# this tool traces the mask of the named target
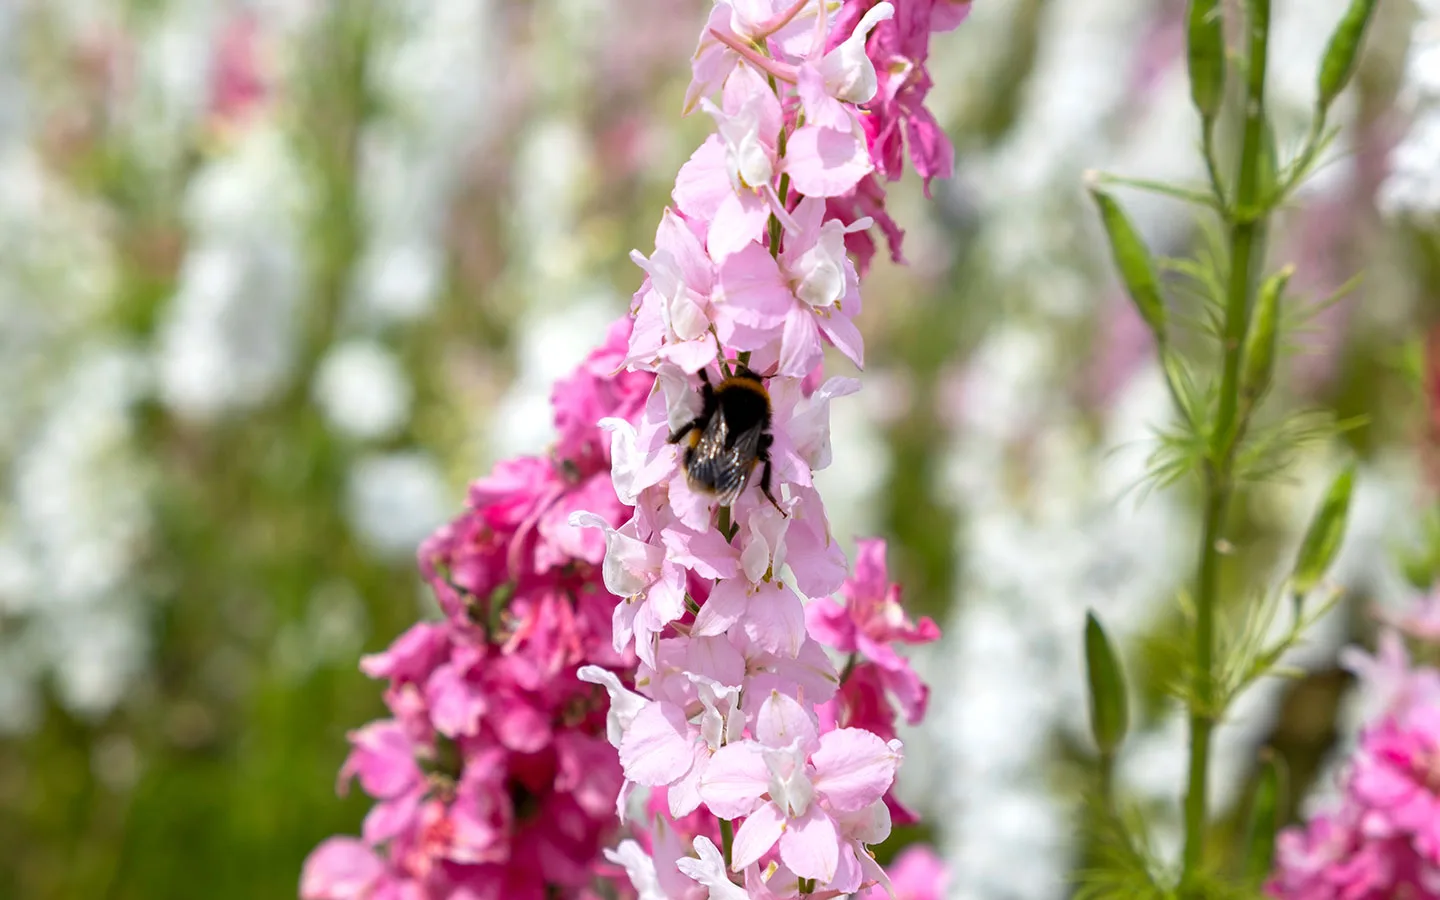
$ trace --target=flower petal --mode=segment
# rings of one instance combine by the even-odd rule
[[[774,803],[765,803],[746,818],[737,831],[732,849],[732,871],[740,871],[757,861],[774,847],[777,841],[783,841],[782,835],[787,822]]]
[[[773,747],[784,747],[797,740],[803,754],[808,755],[818,747],[816,725],[811,715],[795,698],[774,691],[764,702],[753,724],[755,736],[761,743]]]
[[[841,838],[836,822],[817,805],[812,805],[804,815],[790,821],[779,841],[781,859],[795,874],[803,878],[813,878],[825,884],[834,879],[838,867]]]
[[[823,795],[834,809],[841,812],[857,811],[879,800],[893,783],[896,770],[903,755],[899,740],[887,743],[872,733],[861,729],[847,728],[833,731],[821,736],[820,747],[812,756],[811,761],[817,771],[813,781],[817,794]]]
[[[700,783],[700,794],[707,807],[718,817],[731,819],[750,814],[761,796],[768,790],[769,772],[760,753],[760,746],[751,740],[724,746],[713,754]]]
[[[619,744],[619,758],[627,778],[645,786],[668,785],[683,777],[692,766],[694,740],[682,709],[672,704],[658,701],[649,704],[637,714]]]

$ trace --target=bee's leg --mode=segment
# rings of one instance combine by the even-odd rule
[[[672,444],[677,443],[691,431],[700,426],[701,420],[697,418],[690,421],[671,434],[667,438],[667,443]]]
[[[769,451],[773,441],[773,437],[769,433],[762,435],[757,450],[757,460],[761,463],[760,486],[762,493],[783,516],[788,519],[788,515],[775,498],[771,490],[772,466]]]

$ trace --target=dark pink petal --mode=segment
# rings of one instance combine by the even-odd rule
[[[362,787],[370,796],[382,799],[399,795],[421,780],[423,776],[415,762],[415,746],[397,722],[389,720],[372,723],[350,733],[349,737],[353,747],[340,772],[339,780],[342,785],[353,777],[358,777]]]
[[[404,833],[412,831],[418,825],[420,809],[426,793],[424,785],[418,785],[400,796],[376,804],[368,813],[362,823],[362,835],[367,842],[373,845],[380,845]]]
[[[454,664],[448,663],[437,668],[426,683],[425,695],[436,730],[448,737],[472,736],[478,732],[479,723],[487,708],[487,704],[477,685],[469,682]]]
[[[361,671],[372,678],[387,678],[393,681],[424,682],[431,671],[445,659],[449,643],[449,633],[444,625],[427,622],[419,622],[401,635],[383,652],[362,657],[360,664]]]
[[[807,629],[810,635],[825,645],[844,653],[854,652],[855,646],[855,626],[846,609],[831,597],[822,597],[811,602],[806,608]]]

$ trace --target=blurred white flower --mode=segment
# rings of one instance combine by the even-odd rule
[[[182,417],[205,421],[262,404],[285,385],[295,363],[304,269],[300,254],[297,217],[305,198],[302,183],[284,136],[274,126],[256,124],[229,154],[216,160],[197,175],[186,196],[186,217],[192,233],[190,250],[179,273],[177,290],[159,327],[157,359],[161,399]]]
[[[446,520],[451,506],[449,492],[436,461],[422,452],[398,452],[365,456],[354,462],[348,477],[347,492],[347,510],[350,523],[357,536],[376,553],[395,558],[413,556],[420,542]]]
[[[409,418],[412,399],[412,388],[400,363],[386,347],[371,340],[352,340],[332,348],[319,363],[313,387],[314,398],[332,428],[351,439],[372,440],[392,436],[404,426]]]
[[[1407,133],[1391,153],[1389,174],[1380,189],[1377,201],[1382,211],[1394,216],[1409,215],[1428,220],[1440,212],[1440,6],[1420,3],[1420,15],[1413,28],[1401,96],[1402,102],[1412,110],[1414,117]]]

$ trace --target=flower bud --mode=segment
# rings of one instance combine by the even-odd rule
[[[1203,118],[1208,121],[1215,119],[1223,100],[1225,77],[1226,73],[1223,12],[1219,0],[1192,0],[1189,11],[1187,31],[1187,55],[1192,101]]]
[[[1085,649],[1091,717],[1092,734],[1102,755],[1108,756],[1114,753],[1123,741],[1128,729],[1128,700],[1123,672],[1112,644],[1093,612],[1088,612],[1085,633]]]
[[[1336,478],[1307,529],[1291,579],[1292,588],[1296,594],[1302,596],[1314,588],[1331,565],[1344,535],[1356,468],[1352,462]]]
[[[1242,355],[1241,391],[1243,396],[1251,400],[1259,399],[1268,389],[1272,381],[1276,352],[1281,299],[1286,284],[1293,272],[1293,267],[1289,266],[1264,281],[1260,290]]]
[[[1166,339],[1166,311],[1153,260],[1148,249],[1119,204],[1108,194],[1093,185],[1090,192],[1098,205],[1111,247],[1114,260],[1128,293],[1159,343],[1163,346]]]
[[[1363,37],[1376,5],[1376,0],[1352,0],[1349,8],[1329,40],[1323,57],[1318,79],[1318,105],[1323,114],[1347,84],[1355,70]]]

